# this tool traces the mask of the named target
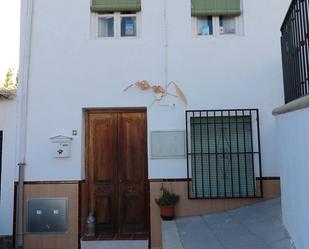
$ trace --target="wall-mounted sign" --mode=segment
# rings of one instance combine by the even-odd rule
[[[186,157],[185,142],[185,131],[152,131],[151,134],[151,158],[154,159],[175,159],[184,158]]]

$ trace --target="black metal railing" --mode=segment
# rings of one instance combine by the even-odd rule
[[[187,150],[187,168],[188,198],[193,199],[218,198],[238,198],[263,197],[262,177],[260,148],[259,113],[257,109],[232,109],[230,110],[190,110],[186,111],[186,128]]]
[[[284,82],[285,104],[296,99],[309,94],[309,60],[308,56],[309,42],[309,21],[308,12],[309,0],[293,0],[289,8],[281,28],[281,38],[282,56],[283,72]]]

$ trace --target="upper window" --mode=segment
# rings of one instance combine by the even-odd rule
[[[138,34],[138,13],[141,9],[141,0],[125,0],[127,1],[119,0],[92,0],[91,10],[93,14],[93,33],[95,38],[116,37],[136,37]]]
[[[209,35],[213,35],[213,20],[212,16],[208,16],[206,17],[202,17],[197,19],[197,34],[200,35],[204,35],[202,36]]]
[[[97,31],[98,33],[98,37],[114,37],[114,16],[106,15],[104,16],[98,16],[98,27]]]
[[[116,13],[108,14],[99,14],[95,15],[95,19],[94,22],[98,25],[94,25],[94,31],[96,38],[113,37],[136,37],[137,35],[137,14],[125,14],[118,12],[114,12]]]
[[[225,16],[220,16],[219,19],[219,31],[220,35],[225,34],[236,34],[236,19],[235,17]]]
[[[193,33],[198,36],[210,36],[231,35],[240,34],[240,23],[241,7],[240,0],[231,0],[227,1],[223,0],[191,0],[191,13],[193,17]]]
[[[120,32],[122,37],[131,36],[136,36],[136,19],[137,19],[136,15],[121,15],[120,19],[121,25]]]

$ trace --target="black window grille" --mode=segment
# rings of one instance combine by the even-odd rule
[[[287,103],[301,97],[309,94],[309,18],[308,16],[309,0],[293,0],[289,8],[281,28],[281,39],[282,55],[283,73],[284,83],[285,103]]]
[[[234,110],[186,110],[187,166],[188,196],[191,199],[208,198],[238,198],[263,197],[260,145],[259,139],[260,135],[259,128],[259,113],[257,109],[238,109]]]

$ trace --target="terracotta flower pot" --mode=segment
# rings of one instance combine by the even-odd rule
[[[160,209],[161,218],[164,220],[173,220],[174,216],[174,206],[170,205],[172,206],[161,206]]]

